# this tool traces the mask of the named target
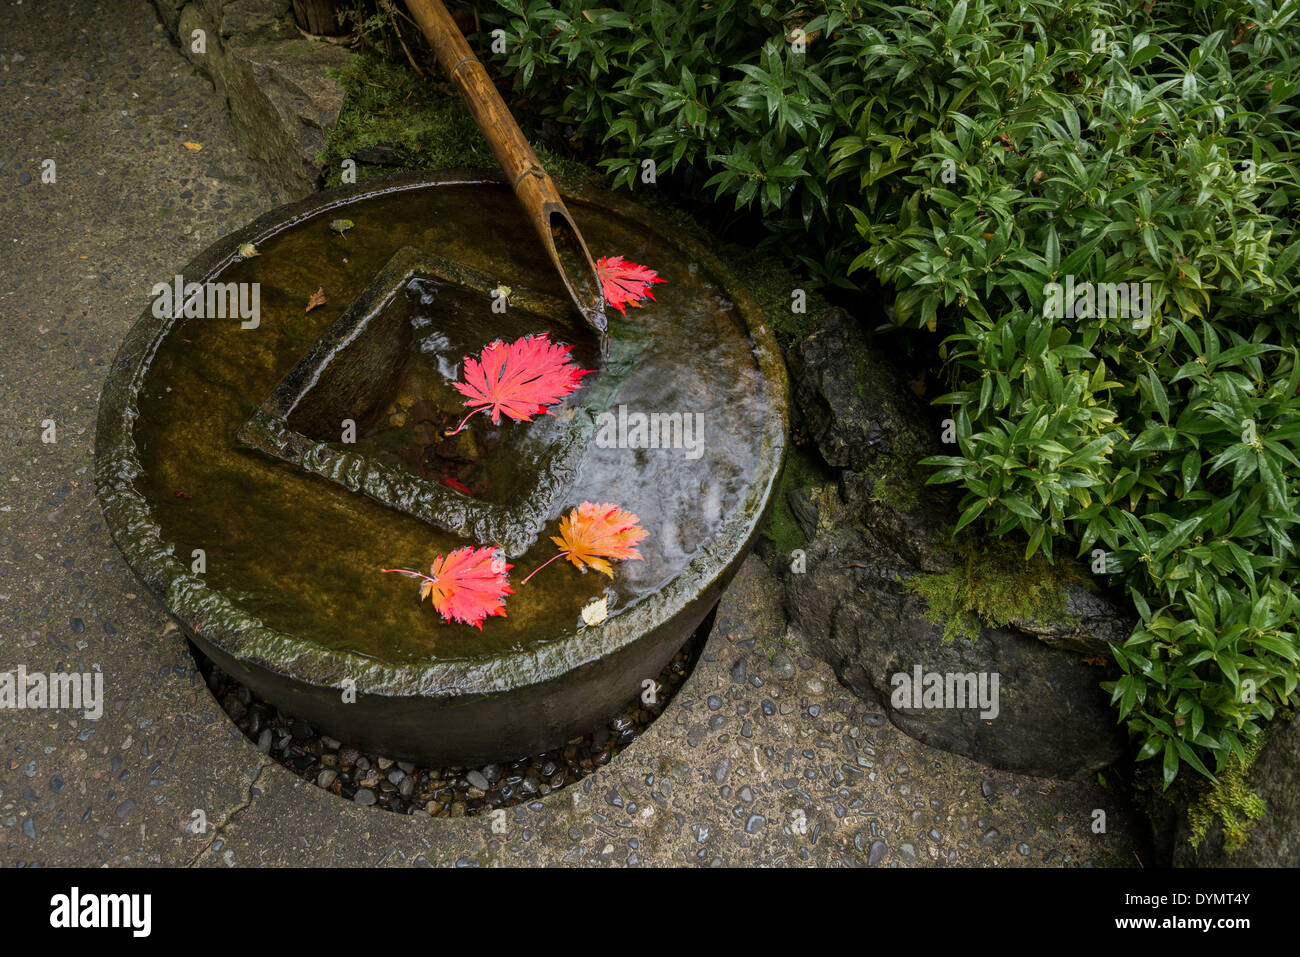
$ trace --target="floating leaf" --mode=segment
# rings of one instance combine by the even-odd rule
[[[642,298],[655,299],[649,287],[654,283],[665,282],[656,272],[644,266],[627,261],[621,256],[599,258],[596,265],[603,293],[608,303],[621,312],[626,313],[625,303],[640,307]]]
[[[354,228],[355,224],[349,219],[343,218],[339,218],[331,221],[329,225],[330,230],[334,231],[342,235],[348,230]]]
[[[581,616],[585,625],[592,626],[600,623],[608,617],[608,597],[603,597],[587,604],[581,610]]]
[[[583,571],[590,567],[612,578],[613,572],[609,560],[642,559],[634,545],[648,536],[648,532],[639,526],[637,516],[614,505],[583,502],[560,520],[560,536],[551,539],[561,549],[560,553],[541,565],[524,579],[525,583],[539,571],[558,558],[567,557],[573,565]]]
[[[195,152],[202,150],[202,145],[196,142],[186,141],[182,144],[188,151]]]
[[[318,287],[318,290],[311,295],[306,306],[305,313],[309,312],[313,309],[326,303],[327,299],[323,291],[323,287]]]
[[[476,408],[456,427],[445,434],[453,435],[463,430],[470,417],[479,412],[490,411],[493,424],[499,423],[502,413],[515,420],[527,422],[581,386],[581,377],[592,373],[573,365],[568,355],[573,346],[563,346],[550,342],[546,332],[536,336],[527,336],[507,345],[499,339],[484,348],[478,360],[466,356],[463,381],[452,385],[467,398],[463,405]]]
[[[421,579],[420,600],[429,597],[433,605],[446,621],[459,621],[482,629],[481,622],[488,616],[505,616],[505,595],[514,594],[506,575],[513,566],[501,559],[496,548],[466,546],[434,559],[429,576],[405,569],[380,569],[386,573],[397,573]]]
[[[244,243],[239,246],[238,251],[239,256],[245,259],[255,257],[261,255],[253,243]]]

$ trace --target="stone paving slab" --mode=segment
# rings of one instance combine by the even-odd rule
[[[155,282],[164,281],[212,240],[270,208],[265,189],[236,144],[220,99],[167,42],[146,1],[0,6],[0,123],[9,135],[0,152],[0,560],[0,670],[103,672],[107,707],[98,722],[68,711],[0,710],[0,863],[11,865],[379,865],[423,864],[748,865],[1062,865],[1134,863],[1136,823],[1114,795],[1096,784],[1062,783],[997,772],[917,743],[886,723],[881,710],[855,698],[787,631],[775,581],[751,558],[726,596],[696,671],[652,728],[604,769],[535,803],[507,810],[504,821],[401,816],[352,804],[306,783],[268,759],[235,730],[202,683],[182,638],[129,572],[107,535],[93,493],[93,433],[98,393],[112,355]],[[1108,833],[1095,836],[1088,827],[1095,807],[1108,810]],[[57,183],[40,182],[44,158],[56,159]],[[46,419],[55,420],[56,442],[40,441]],[[207,827],[194,831],[196,810]]]

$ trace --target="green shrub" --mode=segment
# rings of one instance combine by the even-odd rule
[[[1131,593],[1142,623],[1115,654],[1123,673],[1110,690],[1145,759],[1160,757],[1166,787],[1184,763],[1207,775],[1245,760],[1245,747],[1295,690],[1300,671],[1296,493],[1300,484],[1300,279],[1297,85],[1300,80],[1300,0],[1157,0],[1144,4],[1075,0],[965,0],[897,5],[883,0],[774,4],[722,0],[708,5],[627,0],[616,9],[591,9],[578,0],[501,0],[480,7],[485,29],[505,29],[509,50],[492,69],[513,71],[519,94],[602,153],[617,183],[636,188],[644,160],[685,196],[713,193],[759,219],[769,239],[824,281],[853,288],[873,277],[890,290],[896,323],[941,329],[958,453],[933,460],[935,481],[959,483],[965,492],[957,525],[1028,536],[1028,556],[1069,550],[1098,562]],[[1106,309],[1073,316],[1049,302],[1068,275],[1078,287],[1111,294]],[[1143,308],[1127,316],[1115,296],[1119,282],[1150,290]],[[808,41],[802,54],[786,39],[800,29]]]

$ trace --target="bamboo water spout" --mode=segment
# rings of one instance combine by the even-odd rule
[[[586,245],[551,178],[544,169],[512,115],[441,0],[406,0],[407,7],[434,49],[441,66],[462,95],[474,119],[497,158],[580,314],[600,337],[603,348],[606,343],[607,323],[604,307],[604,297],[596,269]]]

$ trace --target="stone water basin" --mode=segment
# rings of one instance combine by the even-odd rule
[[[97,487],[112,534],[131,566],[207,656],[258,694],[340,740],[393,757],[438,766],[462,766],[535,754],[592,729],[645,690],[711,608],[751,545],[779,476],[786,433],[786,381],[778,350],[757,306],[699,242],[619,198],[583,188],[564,192],[594,256],[616,255],[653,267],[665,280],[644,308],[611,313],[608,356],[577,317],[508,188],[488,173],[456,172],[407,176],[318,194],[269,214],[215,244],[180,272],[184,282],[258,284],[257,321],[144,310],[119,350],[101,399],[96,455]],[[531,423],[492,422],[480,414],[453,440],[443,435],[467,411],[452,388],[463,360],[493,340],[543,332],[573,348],[575,362],[599,370],[565,401]],[[444,623],[407,577],[378,572],[395,566],[427,572],[435,556],[469,544],[500,544],[514,567],[506,614],[475,627]],[[649,535],[638,547],[645,560],[617,563],[612,581],[559,560],[522,586],[523,576],[555,554],[558,518],[583,501],[612,502],[636,514]],[[638,448],[637,415],[653,413],[704,426],[674,448]],[[610,615],[597,625],[583,625],[581,608],[604,596]],[[327,303],[305,311],[317,288]],[[249,242],[260,255],[240,257]]]

